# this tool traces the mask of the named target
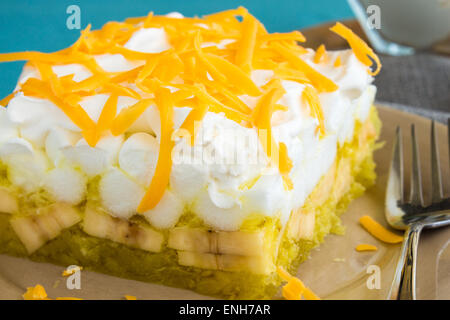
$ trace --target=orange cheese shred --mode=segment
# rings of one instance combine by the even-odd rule
[[[34,51],[24,51],[26,52],[6,53],[0,53],[0,62],[5,62],[20,61],[29,60],[46,62],[55,63],[70,63],[74,60],[69,56],[53,53],[45,53]]]
[[[278,266],[277,271],[278,275],[280,276],[282,280],[287,281],[287,285],[283,286],[282,291],[283,297],[287,300],[302,300],[303,297],[306,300],[320,300],[320,298],[309,288],[305,286],[301,280],[295,277],[290,275],[284,268]]]
[[[44,287],[42,285],[38,284],[34,287],[28,287],[27,290],[22,296],[24,300],[49,300],[49,299],[46,292]]]
[[[341,58],[342,57],[338,56],[335,61],[333,65],[335,67],[340,67],[342,64]]]
[[[23,94],[34,96],[40,98],[46,98],[51,101],[61,109],[82,131],[83,135],[88,143],[92,140],[90,135],[94,132],[95,124],[83,108],[79,105],[69,105],[60,98],[53,94],[50,88],[49,84],[42,81],[34,78],[30,78],[21,86],[21,90],[25,93]]]
[[[239,111],[226,106],[219,101],[208,93],[205,88],[201,85],[190,86],[186,85],[180,85],[182,86],[175,85],[175,87],[183,88],[187,88],[191,90],[193,94],[199,99],[209,104],[209,111],[217,113],[223,113],[228,118],[236,122],[243,124],[251,121],[250,116]]]
[[[285,189],[288,190],[292,190],[293,188],[293,183],[289,176],[289,172],[290,172],[293,166],[292,161],[289,157],[286,145],[282,142],[280,142],[279,145],[279,171],[282,176],[284,184]]]
[[[51,300],[48,296],[43,286],[39,284],[35,285],[37,286],[32,287],[28,287],[27,290],[22,296],[24,300]],[[73,297],[58,297],[54,299],[57,300],[82,300],[84,299]]]
[[[205,58],[220,72],[227,78],[228,82],[241,89],[247,94],[251,96],[258,96],[262,93],[260,90],[247,74],[246,74],[239,68],[227,60],[218,56],[210,54],[205,54]]]
[[[97,132],[97,138],[99,138],[102,133],[112,127],[114,120],[116,116],[117,110],[118,95],[116,94],[111,94],[104,106],[97,122],[96,128]]]
[[[120,111],[120,112],[114,120],[111,127],[111,131],[113,135],[117,136],[125,132],[141,115],[150,105],[154,102],[153,99],[142,99],[135,104],[124,109]]]
[[[373,60],[376,64],[376,67],[374,71],[369,70],[368,72],[372,75],[377,75],[380,71],[382,66],[379,58],[369,46],[359,37],[350,29],[341,23],[337,22],[330,30],[337,34],[346,40],[356,56],[363,64],[370,67],[373,65]]]
[[[199,103],[197,107],[190,111],[190,112],[180,127],[181,130],[187,130],[191,138],[190,141],[191,146],[193,146],[195,141],[195,132],[196,126],[203,118],[207,112],[208,110],[208,105],[205,103]]]
[[[252,68],[252,61],[255,48],[256,40],[258,29],[258,23],[256,19],[251,15],[247,13],[244,17],[242,25],[243,30],[241,39],[240,39],[238,48],[236,52],[236,56],[235,61],[236,65],[240,66],[246,73],[249,73]]]
[[[292,64],[292,65],[300,70],[305,73],[305,74],[319,91],[330,92],[335,91],[339,88],[333,81],[324,76],[318,72],[302,59],[298,56],[281,45],[279,44],[274,44],[273,47],[276,51]]]
[[[75,272],[83,270],[83,267],[79,266],[77,266],[75,267],[70,269],[66,269],[62,272],[62,276],[67,277],[74,274]]]
[[[359,252],[368,251],[376,251],[379,249],[376,246],[368,244],[360,244],[356,246],[355,250]]]
[[[204,55],[202,48],[200,46],[201,41],[199,32],[198,31],[194,37],[194,46],[197,56],[211,76],[216,80],[227,84],[227,80],[225,76],[211,63],[209,61]]]
[[[8,95],[1,100],[0,101],[0,106],[5,107],[8,105],[10,100],[15,96],[16,92],[12,92],[12,93]]]
[[[320,101],[316,89],[310,86],[306,86],[304,90],[303,91],[302,96],[308,104],[310,107],[312,113],[319,123],[319,130],[322,136],[323,135],[325,134],[325,128],[323,112]]]
[[[360,224],[372,235],[379,240],[387,243],[394,244],[403,242],[403,237],[391,232],[386,229],[372,218],[366,215],[359,219]]]
[[[324,44],[321,44],[318,49],[317,49],[313,60],[316,64],[320,63],[322,59],[326,58],[326,50]]]
[[[272,135],[271,122],[272,115],[275,110],[276,103],[283,95],[285,91],[281,86],[280,82],[276,81],[272,88],[265,93],[259,100],[253,112],[253,123],[256,128],[258,128],[258,136],[264,150],[271,162],[271,164],[277,166],[279,171],[282,176],[284,184],[286,190],[291,190],[293,186],[292,182],[288,175],[289,172],[292,167],[292,162],[287,153],[287,149],[284,143],[277,145]]]
[[[160,147],[155,172],[149,187],[139,205],[137,209],[138,213],[142,213],[154,208],[163,196],[169,182],[170,175],[172,164],[172,151],[174,143],[172,136],[174,130],[173,123],[173,104],[170,93],[170,90],[165,88],[160,88],[155,94],[155,101],[159,111],[160,115],[161,128]]]

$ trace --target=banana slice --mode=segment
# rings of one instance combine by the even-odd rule
[[[234,231],[230,232],[214,231],[210,231],[201,229],[181,227],[170,229],[168,241],[168,247],[179,250],[203,253],[209,253],[230,254],[248,256],[260,256],[265,250],[266,244],[264,231],[256,232],[248,232]]]
[[[153,252],[159,252],[161,251],[164,238],[162,234],[149,227],[117,218],[115,218],[105,213],[96,210],[89,206],[87,206],[83,223],[83,230],[88,234],[95,237],[107,239],[130,246]]]
[[[203,253],[184,251],[178,251],[178,264],[185,266],[196,267],[204,269],[231,271],[249,271],[258,274],[268,274],[274,271],[274,265],[271,258],[268,256],[252,257],[236,255],[224,255],[207,253]]]
[[[38,211],[38,213],[29,216],[17,217],[12,217],[10,222],[13,229],[27,250],[29,254],[33,253],[48,241],[57,237],[62,230],[70,227],[82,220],[76,209],[66,204],[56,203]]]
[[[17,198],[10,193],[6,188],[2,187],[0,187],[0,212],[4,213],[8,213],[12,214],[18,212],[18,205]]]

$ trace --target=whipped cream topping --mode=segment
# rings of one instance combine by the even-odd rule
[[[143,215],[156,228],[172,228],[184,212],[191,210],[213,228],[221,230],[237,230],[247,216],[254,213],[280,217],[282,223],[287,222],[292,209],[300,207],[335,160],[338,146],[352,137],[355,121],[365,121],[376,92],[366,68],[350,50],[327,52],[326,62],[313,63],[314,53],[311,49],[301,58],[340,87],[336,92],[319,94],[324,114],[326,133],[321,140],[316,132],[318,121],[309,114],[308,107],[301,97],[305,86],[297,82],[283,80],[282,85],[286,92],[278,103],[287,107],[286,111],[276,111],[272,118],[272,129],[275,140],[286,144],[289,156],[294,164],[290,174],[294,187],[290,192],[285,190],[282,178],[278,172],[267,170],[267,161],[254,128],[246,128],[220,114],[208,112],[202,121],[193,147],[182,138],[176,140],[169,188],[158,205]],[[156,106],[150,106],[126,133],[116,137],[111,135],[103,136],[94,148],[90,147],[82,137],[80,131],[62,111],[50,101],[26,96],[19,92],[10,102],[7,109],[0,109],[0,160],[8,166],[8,176],[12,183],[22,188],[26,192],[35,192],[44,189],[56,200],[78,205],[86,196],[86,184],[95,177],[100,177],[99,194],[102,205],[111,215],[127,219],[133,216],[153,176],[158,156],[160,133],[159,111]],[[171,47],[163,28],[147,28],[136,31],[124,47],[131,50],[148,53],[166,51]],[[106,71],[113,72],[130,70],[145,63],[141,61],[129,61],[120,54],[95,55],[96,62]],[[84,99],[79,104],[96,123],[109,94],[98,94]],[[90,71],[77,63],[52,67],[57,76],[74,74],[74,81],[81,81],[90,76]],[[273,76],[272,70],[253,70],[250,76],[257,86],[265,85]],[[174,126],[178,129],[192,108],[178,108],[174,109]],[[27,65],[19,79],[18,86],[31,77],[39,78],[39,72]],[[129,97],[119,97],[117,112],[138,101]],[[253,96],[238,97],[252,109],[257,101]],[[222,46],[234,40],[225,40],[219,43],[202,43],[203,47],[214,45]],[[338,55],[343,63],[336,68],[333,64]],[[134,87],[144,98],[145,93]]]

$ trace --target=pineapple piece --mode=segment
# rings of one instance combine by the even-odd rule
[[[206,253],[231,254],[249,256],[260,256],[265,250],[265,234],[263,231],[259,232],[248,232],[234,231],[230,232],[220,231],[211,231],[194,228],[181,227],[170,230],[168,241],[168,247],[178,250]]]
[[[331,191],[333,187],[336,176],[336,172],[337,166],[335,160],[332,165],[325,175],[321,179],[318,184],[313,191],[309,196],[309,202],[312,207],[318,207],[324,203],[328,198]]]
[[[105,213],[96,210],[89,206],[87,206],[83,223],[83,229],[88,235],[106,239],[151,252],[161,252],[164,237],[161,233],[156,231],[149,227],[117,218],[111,216]]]
[[[17,198],[10,193],[6,188],[0,187],[0,212],[4,213],[8,213],[12,214],[18,212],[18,205]]]
[[[308,210],[300,209],[293,212],[290,219],[287,229],[288,234],[286,235],[290,238],[296,240],[304,239],[305,240],[311,240],[313,239],[315,223],[315,212],[312,210]]]
[[[347,158],[341,158],[337,166],[337,171],[338,173],[332,190],[332,194],[335,200],[338,200],[348,192],[351,186],[351,181],[353,178],[351,167],[351,159]]]
[[[311,211],[307,212],[303,212],[300,216],[299,222],[298,237],[300,239],[308,240],[312,240],[314,235],[315,219],[315,213],[314,211]]]

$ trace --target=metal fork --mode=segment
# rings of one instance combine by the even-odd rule
[[[450,224],[450,198],[444,198],[440,168],[438,146],[434,120],[431,125],[431,162],[432,204],[425,207],[423,198],[418,144],[417,143],[415,125],[411,124],[412,156],[411,183],[409,200],[404,200],[404,176],[403,159],[402,136],[400,127],[397,128],[387,186],[385,202],[385,213],[387,221],[393,228],[405,230],[405,235],[393,282],[387,299],[406,300],[416,300],[416,270],[417,250],[420,233],[425,228],[436,228]],[[450,153],[450,117],[447,126],[448,131],[449,155]]]

